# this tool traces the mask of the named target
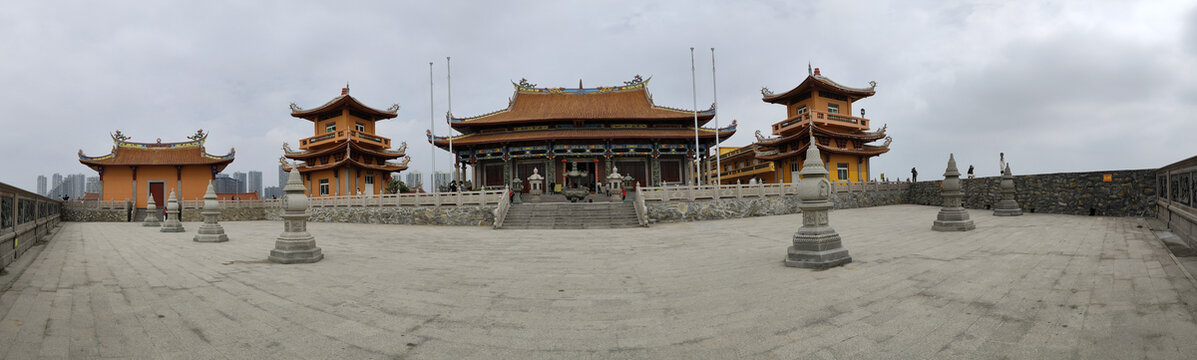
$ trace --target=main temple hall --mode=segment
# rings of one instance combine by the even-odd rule
[[[428,141],[445,150],[453,149],[460,170],[470,167],[474,173],[466,178],[483,187],[502,187],[516,177],[524,180],[535,172],[544,177],[549,191],[566,183],[564,174],[574,166],[590,175],[579,185],[589,187],[600,182],[613,171],[629,176],[642,186],[685,183],[696,177],[693,162],[696,155],[705,156],[709,148],[733,135],[737,129],[735,123],[720,129],[704,127],[716,114],[715,106],[697,111],[656,105],[647,87],[650,80],[637,76],[621,85],[587,88],[539,87],[524,80],[514,84],[514,92],[506,108],[478,116],[458,118],[449,113],[449,124],[462,135],[451,137],[428,134]],[[529,191],[526,180],[520,190]],[[695,112],[698,126],[696,145]]]

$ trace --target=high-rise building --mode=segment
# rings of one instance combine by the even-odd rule
[[[433,175],[434,191],[447,191],[449,184],[452,179],[452,174],[447,172],[435,171]]]
[[[85,193],[94,193],[98,194],[100,192],[101,188],[100,178],[97,176],[92,176],[90,177],[86,177]]]
[[[63,182],[63,177],[60,173],[56,173],[52,175],[52,180],[50,186],[52,192],[53,190],[54,189],[59,189],[61,186]]]
[[[422,177],[422,173],[416,170],[411,170],[404,175],[405,177],[404,184],[410,189],[414,191],[419,188],[423,187]]]
[[[63,186],[67,189],[65,195],[69,196],[72,199],[77,199],[82,197],[86,188],[86,176],[83,174],[73,174],[67,176]]]
[[[244,193],[248,192],[247,189],[247,174],[243,172],[234,172],[233,177],[238,183],[236,191],[238,193]]]
[[[286,184],[288,176],[288,173],[280,163],[278,170],[278,182],[277,187],[284,188]]]
[[[37,192],[39,195],[46,196],[48,191],[47,186],[47,178],[43,175],[39,175],[37,178]]]
[[[247,174],[246,188],[246,192],[254,192],[258,193],[259,197],[264,197],[263,188],[262,177],[263,173],[260,171],[249,171]]]
[[[275,186],[265,187],[261,196],[262,199],[277,199],[282,197],[284,193],[281,187]]]
[[[217,175],[213,181],[214,191],[217,193],[221,193],[225,194],[230,193],[239,193],[239,189],[243,186],[234,178],[222,173]]]

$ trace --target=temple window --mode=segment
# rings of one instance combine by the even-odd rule
[[[335,122],[328,122],[330,123],[326,123],[325,130],[326,128],[326,133],[331,133],[335,131],[336,130],[336,126]]]
[[[319,191],[320,195],[328,195],[329,193],[329,180],[327,179],[320,179],[319,182]]]
[[[359,132],[364,132],[365,130],[365,125],[359,122],[357,123],[355,123],[355,130]]]
[[[803,106],[798,107],[795,113],[795,115],[801,115],[806,113],[807,111],[807,106],[805,105],[801,105]]]
[[[837,163],[837,179],[844,181],[848,180],[848,163]]]
[[[795,172],[799,171],[799,164],[796,162],[792,162],[790,165],[790,170],[791,172]]]
[[[839,108],[838,104],[828,104],[828,113],[839,113]]]

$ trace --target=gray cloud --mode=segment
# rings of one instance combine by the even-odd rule
[[[400,103],[400,118],[379,123],[380,135],[408,142],[414,168],[428,174],[432,152],[423,137],[432,112],[439,134],[446,134],[445,56],[453,56],[453,113],[473,116],[506,107],[512,82],[524,77],[543,86],[613,85],[639,74],[654,76],[650,88],[658,105],[692,108],[689,47],[696,47],[698,107],[712,103],[709,47],[718,48],[720,123],[739,120],[740,132],[726,144],[747,145],[752,133],[784,118],[784,108],[760,102],[759,87],[786,90],[805,78],[808,61],[841,84],[859,86],[878,80],[878,95],[860,102],[876,123],[888,123],[894,150],[872,161],[875,173],[907,173],[912,165],[931,175],[943,167],[947,152],[956,152],[962,163],[995,164],[998,150],[1011,154],[1017,171],[1036,172],[1157,166],[1193,153],[1182,133],[1193,133],[1189,115],[1196,109],[1197,12],[1167,4],[975,2],[954,3],[878,1],[867,3],[833,1],[647,2],[368,2],[348,6],[320,2],[232,3],[80,2],[70,3],[12,2],[0,15],[0,53],[7,54],[0,72],[0,103],[5,110],[0,145],[11,170],[0,172],[0,181],[31,189],[37,174],[92,172],[76,162],[77,148],[96,156],[112,147],[107,134],[119,128],[140,141],[178,141],[200,127],[210,132],[208,152],[223,153],[236,146],[238,158],[228,171],[273,170],[281,143],[312,135],[312,124],[288,116],[288,102],[311,108],[331,99],[348,80],[354,96],[377,108]],[[435,106],[429,109],[428,62],[434,60]],[[437,167],[446,170],[450,156],[438,150]],[[996,166],[978,167],[982,174],[996,174]],[[1178,28],[1176,34],[1160,34],[1155,28]]]

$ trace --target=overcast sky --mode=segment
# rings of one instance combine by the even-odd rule
[[[511,82],[524,78],[543,87],[616,86],[638,74],[652,78],[649,88],[657,105],[693,109],[689,47],[696,47],[698,107],[706,109],[713,101],[710,47],[716,47],[720,125],[739,120],[738,133],[723,144],[744,146],[786,115],[783,106],[761,102],[761,86],[780,92],[794,87],[806,76],[808,61],[837,83],[860,87],[877,80],[876,96],[858,102],[876,127],[887,123],[893,150],[872,160],[873,176],[908,177],[912,165],[926,178],[939,178],[952,151],[962,169],[976,163],[978,176],[997,175],[998,152],[1005,152],[1015,174],[1154,168],[1197,154],[1197,6],[1191,1],[738,1],[363,2],[125,1],[7,1],[0,10],[0,106],[4,111],[0,134],[1,182],[36,191],[36,175],[96,173],[77,162],[77,150],[93,156],[110,152],[110,133],[119,129],[137,141],[181,141],[201,127],[209,133],[207,152],[221,155],[236,147],[236,161],[224,171],[265,171],[265,186],[274,185],[281,144],[313,135],[311,122],[289,117],[289,102],[309,109],[333,98],[348,81],[353,96],[377,109],[400,103],[399,118],[379,122],[378,135],[408,142],[412,168],[430,174],[432,149],[423,135],[435,113],[437,134],[446,134],[446,56],[452,56],[453,114],[471,116],[505,108],[512,93]],[[437,168],[447,171],[452,157],[437,149]],[[434,62],[434,105],[430,110],[429,61]]]

